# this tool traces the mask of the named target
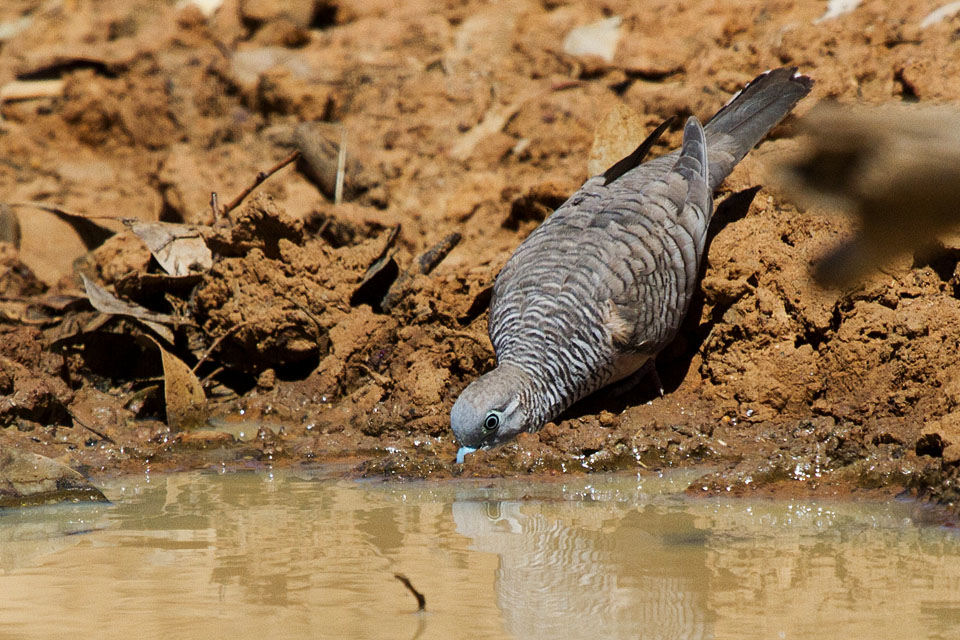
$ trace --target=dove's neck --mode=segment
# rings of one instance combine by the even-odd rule
[[[574,384],[572,389],[564,381],[571,381],[562,374],[558,375],[542,360],[520,364],[508,361],[500,363],[497,368],[498,376],[502,376],[506,383],[510,385],[520,399],[526,415],[524,431],[533,432],[540,430],[546,422],[552,420],[585,394],[576,392],[576,388],[583,385]],[[556,360],[544,353],[544,359]]]

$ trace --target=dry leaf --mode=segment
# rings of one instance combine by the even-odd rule
[[[47,347],[57,347],[74,340],[85,334],[95,332],[102,328],[111,319],[111,315],[97,312],[81,312],[69,313],[59,322],[44,331],[44,342]]]
[[[813,21],[814,25],[833,19],[851,12],[855,10],[860,5],[862,0],[828,0],[828,5],[826,11],[818,18]]]
[[[32,298],[31,302],[49,310],[59,313],[63,313],[67,311],[74,311],[81,308],[80,302],[87,299],[86,295],[82,292],[75,290],[65,290],[61,289],[56,293],[48,293],[42,296]]]
[[[198,228],[192,225],[157,222],[146,223],[133,220],[124,220],[125,224],[143,241],[162,268],[170,275],[181,276],[207,271],[212,265],[212,254]]]
[[[960,12],[960,2],[955,1],[944,5],[932,11],[923,18],[920,23],[920,28],[923,29],[948,19]]]
[[[389,234],[383,247],[378,257],[366,271],[362,279],[352,294],[350,300],[351,305],[369,304],[375,309],[381,309],[380,304],[386,294],[399,275],[399,267],[390,251],[398,238],[401,226],[397,224]]]
[[[563,42],[563,51],[567,54],[580,57],[587,56],[597,56],[609,64],[613,61],[621,34],[622,17],[613,16],[593,23],[575,28],[570,31]]]
[[[169,343],[173,343],[174,337],[171,330],[163,325],[183,323],[183,320],[172,315],[155,312],[136,304],[121,300],[88,278],[85,274],[81,273],[80,276],[83,282],[89,302],[97,310],[104,313],[129,316],[141,321],[157,333]]]
[[[43,312],[41,307],[32,301],[12,300],[0,300],[0,320],[23,324],[30,324],[39,325],[52,324],[58,321],[58,318],[51,317]]]
[[[618,102],[599,123],[596,129],[593,144],[589,156],[587,168],[590,176],[599,175],[620,160],[631,154],[646,137],[647,127],[642,117],[633,109],[624,103]]]
[[[183,361],[163,348],[160,343],[150,338],[161,352],[164,377],[164,388],[167,422],[171,429],[176,431],[196,428],[205,422],[207,410],[205,393],[199,379]]]
[[[109,238],[114,235],[114,231],[94,221],[94,218],[99,219],[116,220],[108,216],[99,216],[87,215],[67,210],[57,206],[37,201],[9,202],[10,207],[24,207],[38,209],[53,214],[71,226],[78,235],[87,250],[92,250],[100,246]]]

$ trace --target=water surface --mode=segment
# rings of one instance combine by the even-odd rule
[[[0,513],[0,638],[94,637],[99,638],[691,638],[960,638],[960,538],[950,529],[914,524],[909,503],[857,503],[684,498],[678,493],[692,476],[594,477],[563,482],[417,483],[344,482],[306,474],[231,474],[197,473],[116,481],[103,488],[114,504],[25,509]],[[417,613],[414,598],[392,574],[404,573],[426,597],[427,612]]]

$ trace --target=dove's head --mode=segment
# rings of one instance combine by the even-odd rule
[[[523,399],[529,395],[523,392],[528,384],[529,376],[515,367],[501,365],[472,382],[459,396],[451,412],[451,426],[459,442],[467,449],[475,449],[497,445],[516,437],[521,432],[529,429],[530,419],[528,408]]]

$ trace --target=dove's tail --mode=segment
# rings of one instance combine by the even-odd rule
[[[813,79],[798,73],[796,67],[773,69],[762,74],[750,82],[710,119],[704,127],[707,137],[710,155],[710,187],[716,189],[739,161],[778,123],[785,117],[798,101],[808,94],[812,87]]]

